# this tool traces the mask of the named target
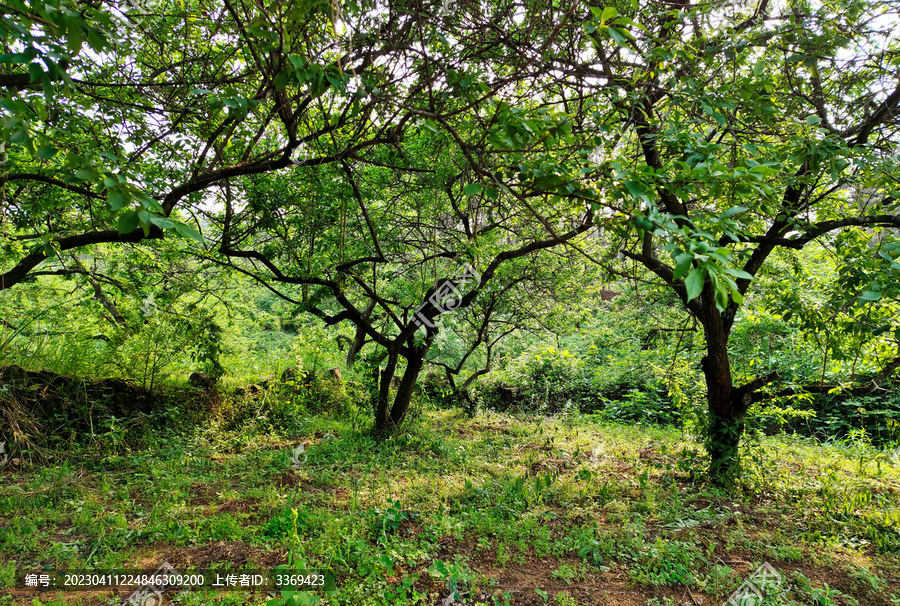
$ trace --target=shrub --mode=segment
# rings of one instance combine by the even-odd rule
[[[813,397],[804,407],[813,411],[815,416],[787,419],[786,428],[797,433],[824,440],[836,438],[840,439],[848,437],[851,431],[862,429],[866,432],[875,446],[887,446],[900,441],[900,387],[895,387],[877,395],[856,396],[848,394],[824,394]]]

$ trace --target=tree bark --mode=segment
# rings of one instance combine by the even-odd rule
[[[740,472],[739,443],[744,429],[745,399],[734,389],[727,346],[728,334],[722,317],[715,305],[715,293],[708,281],[701,296],[701,309],[700,320],[705,332],[708,354],[702,359],[702,369],[706,380],[708,409],[708,428],[705,447],[710,457],[709,477],[715,484],[725,485],[731,483]]]
[[[387,364],[385,368],[380,374],[379,391],[376,405],[375,418],[377,431],[384,432],[388,430],[390,426],[389,401],[391,382],[396,370],[397,358],[397,351],[389,351]]]
[[[390,412],[390,421],[393,426],[398,426],[403,420],[409,408],[413,391],[425,360],[425,355],[429,349],[430,343],[422,346],[414,347],[410,355],[407,359],[407,365],[397,390],[393,405]]]
[[[353,366],[364,343],[366,335],[365,331],[361,328],[357,328],[353,340],[349,342],[348,350],[346,356],[345,363],[348,368]]]
[[[357,325],[353,340],[349,341],[349,345],[345,363],[348,368],[352,367],[355,362],[357,357],[365,342],[366,336],[366,332],[363,326]],[[369,321],[377,302],[373,298],[362,313],[362,317],[365,321]]]

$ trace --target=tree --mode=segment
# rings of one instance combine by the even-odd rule
[[[524,276],[529,267],[514,262],[534,257],[541,251],[573,241],[592,226],[592,213],[587,209],[575,225],[560,233],[549,232],[511,198],[464,183],[465,161],[452,138],[436,136],[434,128],[408,125],[397,150],[372,150],[338,166],[299,169],[293,174],[262,180],[248,179],[224,189],[224,212],[213,218],[222,233],[218,251],[237,268],[277,292],[280,296],[331,325],[347,322],[355,327],[352,354],[370,342],[380,349],[378,383],[374,412],[377,430],[385,431],[401,423],[410,405],[412,393],[438,331],[437,317],[444,311],[486,305],[484,321],[489,321],[493,309]],[[475,349],[488,338],[483,324],[471,346]],[[308,228],[311,216],[328,217],[315,229]],[[236,197],[246,200],[242,210],[237,209]],[[569,206],[565,214],[544,220],[568,219]],[[290,291],[290,285],[300,288],[299,297]]]
[[[830,0],[814,5],[797,0],[780,9],[763,0],[751,7],[679,0],[642,6],[619,0],[602,7],[567,2],[523,5],[510,0],[446,7],[442,4],[345,3],[339,16],[332,3],[160,2],[150,14],[129,14],[127,23],[56,0],[69,21],[61,25],[29,4],[15,4],[30,26],[2,29],[6,47],[42,49],[4,55],[3,138],[11,143],[4,175],[4,268],[0,288],[11,288],[51,255],[100,243],[137,242],[172,230],[195,239],[204,218],[212,260],[233,265],[267,284],[295,285],[300,291],[280,293],[330,324],[349,320],[356,328],[353,351],[368,339],[386,351],[375,412],[380,429],[401,421],[421,365],[434,339],[438,308],[419,305],[448,285],[451,259],[475,264],[482,277],[458,302],[465,307],[487,291],[502,267],[562,245],[593,263],[613,265],[580,242],[596,226],[620,253],[670,287],[704,330],[711,476],[725,482],[739,470],[738,448],[747,409],[774,375],[749,378],[737,386],[729,355],[729,335],[751,286],[774,252],[824,240],[837,242],[846,260],[842,283],[861,290],[857,300],[885,302],[896,295],[898,200],[895,154],[900,96],[896,1]],[[844,237],[884,227],[877,253]],[[74,31],[105,53],[77,53],[80,43]],[[43,51],[52,63],[23,71]],[[390,403],[391,378],[402,370],[398,393]],[[882,317],[876,335],[889,334],[895,323]],[[418,310],[426,325],[425,336],[411,318]],[[30,40],[41,30],[56,47]]]
[[[466,260],[479,266],[479,281],[456,304],[465,308],[485,290],[503,264],[573,240],[591,227],[593,211],[582,204],[551,202],[539,188],[531,201],[470,181],[492,176],[491,143],[477,142],[507,126],[547,142],[566,135],[567,120],[554,115],[527,116],[506,102],[489,102],[505,88],[517,88],[513,97],[529,107],[527,88],[516,83],[529,64],[510,46],[500,56],[492,49],[497,19],[514,25],[514,3],[499,3],[484,15],[470,5],[463,14],[444,15],[442,2],[416,8],[393,2],[344,6],[340,15],[330,3],[276,3],[270,6],[227,1],[223,7],[201,1],[176,3],[162,1],[140,11],[119,3],[113,20],[97,11],[87,11],[78,26],[106,33],[101,53],[68,56],[71,73],[43,112],[35,76],[22,91],[9,91],[4,134],[17,144],[0,184],[16,187],[5,204],[12,220],[0,288],[13,288],[49,257],[103,243],[129,243],[162,237],[167,230],[200,241],[203,224],[216,253],[202,255],[236,267],[262,281],[300,285],[297,304],[331,324],[347,320],[366,338],[386,350],[376,407],[376,425],[382,430],[403,420],[418,375],[436,332],[437,305],[429,304],[412,320],[422,302],[454,285],[446,260]],[[29,32],[15,30],[5,40],[9,46],[28,42]],[[393,404],[389,404],[392,380],[406,361]],[[476,60],[494,61],[492,82]],[[477,116],[484,108],[504,117],[499,125],[488,116]],[[466,162],[477,147],[480,162]],[[424,339],[416,336],[420,323],[426,327]]]
[[[622,2],[591,8],[579,31],[573,27],[543,60],[544,102],[564,107],[581,147],[589,150],[578,179],[564,178],[574,171],[558,164],[554,172],[566,182],[597,189],[598,222],[618,239],[617,249],[671,288],[703,328],[707,353],[703,361],[708,405],[707,445],[713,479],[727,483],[739,470],[738,448],[745,413],[761,388],[778,376],[761,376],[735,386],[729,355],[729,334],[755,278],[777,248],[800,249],[810,242],[850,231],[882,226],[881,263],[893,267],[897,256],[895,228],[900,227],[895,153],[900,102],[898,38],[892,28],[899,6],[891,2],[796,2],[779,11],[763,0],[750,9],[715,3],[695,5],[680,1],[641,7]],[[857,297],[865,301],[895,288],[896,273],[885,272]],[[858,248],[844,252],[867,257],[871,252]],[[868,192],[863,198],[853,194],[853,189]]]
[[[9,142],[0,185],[4,187],[4,273],[0,275],[0,289],[12,288],[49,257],[101,243],[127,243],[162,237],[167,229],[200,241],[199,231],[186,223],[204,203],[203,191],[236,176],[270,173],[296,164],[291,156],[302,146],[322,141],[323,155],[296,161],[307,166],[334,163],[368,147],[392,143],[387,128],[365,129],[390,69],[374,65],[409,44],[412,14],[389,12],[383,37],[377,24],[343,39],[335,33],[330,4],[283,3],[268,9],[246,3],[158,2],[148,14],[127,3],[110,3],[111,15],[90,6],[79,12],[69,0],[55,0],[52,4],[13,2],[13,10],[22,23],[3,20],[0,29],[7,54],[0,56],[0,84],[6,87],[0,106],[3,116],[0,139]],[[97,53],[78,53],[85,38]],[[27,72],[17,67],[29,62]]]

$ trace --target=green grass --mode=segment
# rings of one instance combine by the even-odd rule
[[[157,567],[167,560],[178,570],[242,564],[271,568],[289,559],[334,571],[338,593],[317,595],[322,605],[438,604],[449,594],[465,604],[679,604],[688,593],[708,604],[722,604],[761,563],[768,561],[785,577],[785,593],[771,604],[899,604],[900,467],[877,452],[788,438],[762,438],[751,441],[745,454],[745,476],[730,493],[703,483],[699,445],[674,429],[610,425],[590,416],[520,417],[483,413],[470,418],[456,411],[429,410],[391,437],[380,440],[354,421],[312,416],[298,421],[295,435],[280,435],[257,424],[229,432],[213,424],[187,438],[158,435],[153,449],[102,455],[86,451],[59,452],[50,466],[6,472],[0,495],[0,584],[11,586],[13,569]],[[3,595],[0,604],[107,604],[111,596],[96,593],[29,596]],[[264,604],[273,596],[235,592],[191,592],[185,604]],[[300,466],[291,461],[294,447],[308,441]]]

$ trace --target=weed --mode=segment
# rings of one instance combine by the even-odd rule
[[[694,581],[694,575],[692,571],[698,559],[699,551],[694,544],[681,541],[669,541],[659,538],[642,556],[637,567],[630,572],[631,577],[637,582],[649,585],[692,585]]]
[[[555,604],[558,606],[577,606],[575,599],[571,596],[563,592],[558,592],[555,597]]]
[[[399,501],[393,501],[385,508],[375,510],[373,515],[372,534],[380,540],[386,540],[388,534],[392,534],[398,530],[403,522],[409,520],[412,513],[403,509]]]
[[[436,559],[428,570],[431,575],[444,581],[450,593],[448,597],[460,602],[466,592],[466,588],[476,579],[474,573],[457,558],[451,563]]]
[[[897,574],[889,542],[895,537],[898,484],[891,462],[884,462],[884,476],[860,475],[857,454],[841,444],[823,446],[794,438],[761,436],[757,447],[767,473],[754,469],[737,490],[725,491],[691,482],[671,454],[697,445],[672,430],[611,425],[586,416],[541,420],[482,412],[469,419],[453,410],[427,410],[414,426],[380,442],[365,428],[354,432],[350,420],[309,415],[302,420],[302,434],[283,437],[246,426],[228,432],[215,424],[182,438],[108,456],[79,447],[54,453],[52,465],[7,476],[0,496],[0,548],[17,566],[126,567],[164,548],[205,550],[220,542],[270,560],[286,549],[291,566],[331,571],[341,579],[340,594],[302,593],[286,587],[281,606],[319,601],[337,606],[406,606],[433,602],[435,585],[470,604],[508,606],[515,598],[567,606],[574,595],[557,587],[609,569],[624,572],[639,585],[628,587],[629,597],[648,596],[646,586],[690,586],[720,605],[747,578],[726,565],[751,555],[774,562],[799,561],[837,576],[831,587],[795,582],[797,604],[890,603],[890,580]],[[537,586],[548,595],[476,591],[484,571],[454,552],[448,537],[458,537],[474,548],[473,559],[499,569],[545,561]],[[241,596],[196,593],[185,604],[238,604]],[[289,455],[297,441],[310,442],[302,469],[292,469]],[[848,550],[854,543],[867,550],[864,569]],[[584,603],[614,602],[601,591],[589,595]],[[672,604],[661,597],[653,605]]]
[[[563,564],[551,572],[552,577],[566,582],[566,584],[571,585],[573,580],[584,578],[584,572],[574,566],[567,564]]]

